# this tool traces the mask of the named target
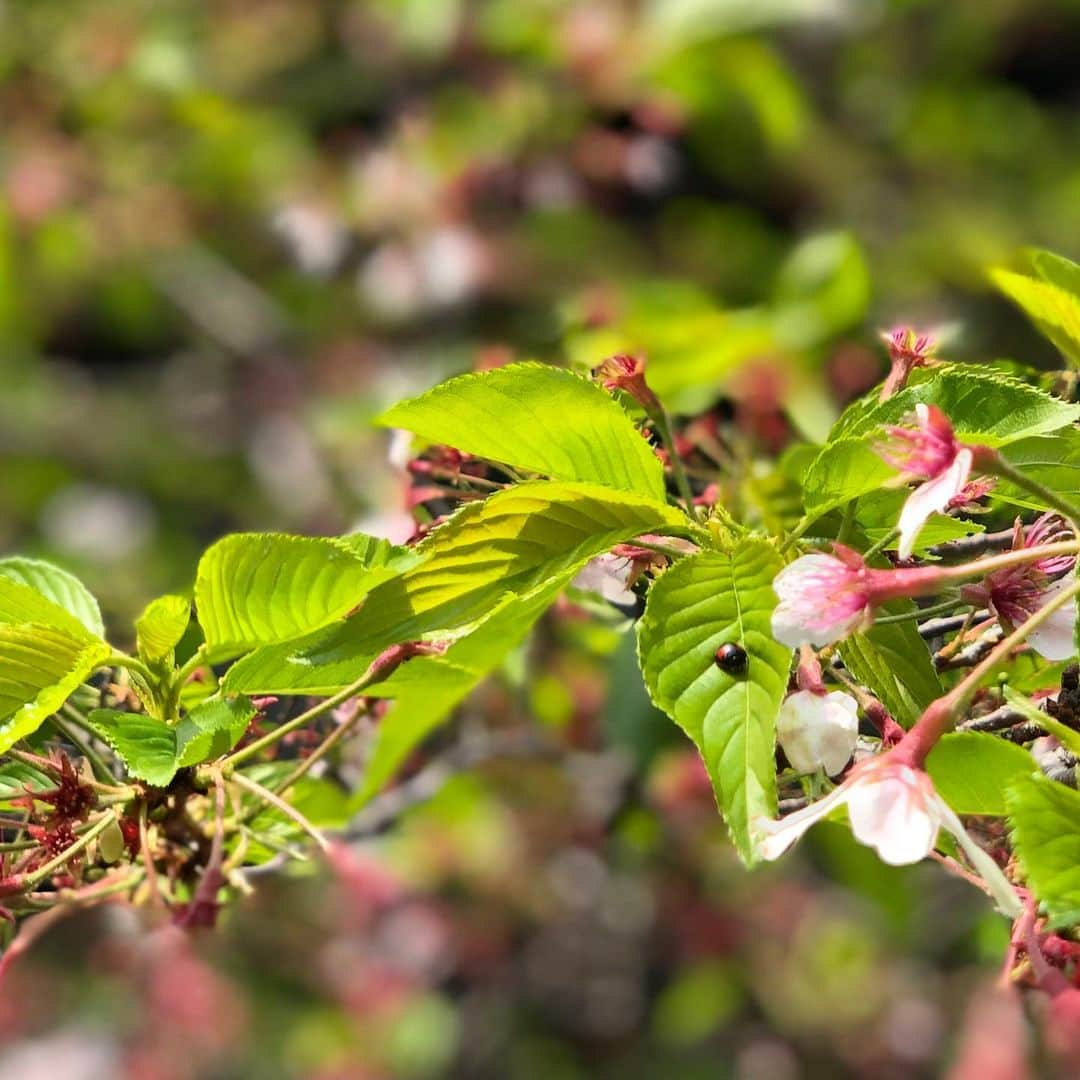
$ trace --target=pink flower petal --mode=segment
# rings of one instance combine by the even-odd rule
[[[969,449],[964,448],[958,452],[952,464],[936,478],[925,482],[917,487],[906,500],[899,519],[900,541],[897,554],[902,558],[909,558],[914,548],[915,542],[924,524],[933,513],[945,510],[951,500],[961,492],[967,483],[972,468],[973,456]]]

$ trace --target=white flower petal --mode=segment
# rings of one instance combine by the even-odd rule
[[[814,773],[820,768],[830,775],[838,774],[851,758],[857,735],[857,702],[848,694],[838,691],[826,695],[804,690],[789,695],[782,705],[777,720],[777,737],[791,765],[801,773]]]
[[[921,861],[933,850],[940,824],[936,804],[929,803],[927,794],[934,795],[930,781],[906,766],[877,775],[865,774],[854,782],[848,801],[849,818],[855,838],[861,843],[874,848],[882,860],[891,865],[904,865]]]
[[[900,535],[898,553],[901,558],[908,558],[912,553],[918,535],[926,521],[933,513],[943,511],[951,500],[964,488],[970,475],[973,459],[972,451],[964,447],[957,454],[952,464],[938,476],[921,484],[913,490],[902,508],[898,523]]]
[[[1050,615],[1046,621],[1027,635],[1027,643],[1046,660],[1055,661],[1070,659],[1075,656],[1074,632],[1077,619],[1077,605],[1074,599],[1067,602]],[[1071,584],[1071,578],[1067,577],[1056,582],[1043,593],[1043,606]]]
[[[606,600],[620,606],[633,605],[636,601],[636,595],[627,587],[632,567],[629,559],[608,553],[596,557],[588,562],[572,581],[572,586],[577,589],[598,594]]]
[[[845,784],[839,786],[823,798],[798,811],[781,819],[758,818],[754,823],[756,835],[755,841],[757,853],[763,858],[770,861],[778,858],[794,844],[809,828],[845,802],[850,794],[850,786]]]

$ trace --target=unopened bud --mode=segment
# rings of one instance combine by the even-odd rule
[[[788,696],[781,707],[777,722],[777,737],[788,760],[799,773],[813,773],[822,768],[830,776],[840,773],[852,756],[858,731],[857,703],[853,697],[841,691],[820,694],[807,690],[800,690]]]

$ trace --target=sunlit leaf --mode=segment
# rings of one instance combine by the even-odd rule
[[[650,592],[644,616],[638,624],[639,653],[645,681],[653,701],[682,727],[702,753],[731,836],[744,860],[752,863],[751,822],[758,816],[772,817],[776,814],[775,721],[786,687],[792,652],[772,639],[769,620],[777,601],[771,583],[783,564],[771,544],[750,538],[729,552],[704,552],[681,560],[657,580]],[[729,674],[714,662],[718,646],[733,642],[746,650],[748,662],[745,674]]]
[[[443,443],[465,452],[560,480],[587,481],[663,500],[664,492],[663,468],[656,454],[612,396],[590,381],[567,370],[527,362],[458,377],[438,385],[421,396],[396,405],[382,416],[380,423],[412,431],[430,442]]]

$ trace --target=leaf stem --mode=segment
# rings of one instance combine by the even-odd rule
[[[668,415],[661,407],[650,414],[655,424],[668,458],[674,480],[681,497],[686,505],[686,512],[697,524],[702,524],[702,517],[696,504],[682,460],[677,453]]]
[[[102,666],[111,667],[122,667],[138,674],[146,681],[149,687],[153,687],[157,683],[157,678],[151,670],[140,659],[118,651],[113,653],[102,662]]]
[[[302,814],[294,807],[273,792],[242,774],[234,772],[230,777],[230,781],[271,805],[292,820],[317,842],[323,851],[329,850],[330,844],[324,835]]]
[[[305,726],[312,721],[357,694],[369,685],[386,677],[387,673],[376,660],[362,676],[349,685],[258,739],[224,758],[218,767],[227,779],[238,765],[256,755],[288,734]]]

